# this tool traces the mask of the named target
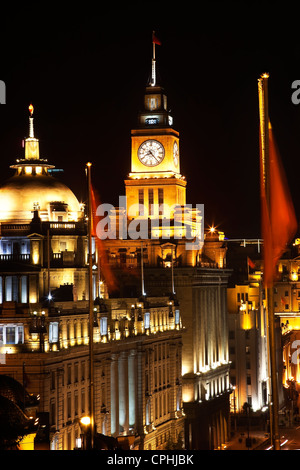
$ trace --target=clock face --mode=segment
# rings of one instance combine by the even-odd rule
[[[147,166],[155,166],[161,163],[164,158],[165,153],[163,145],[159,142],[155,140],[147,140],[141,144],[138,150],[138,157],[141,162],[142,163]]]
[[[177,142],[175,140],[173,147],[173,158],[174,164],[177,168],[178,165],[179,159],[179,151]]]

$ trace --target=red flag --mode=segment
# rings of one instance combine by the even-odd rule
[[[152,37],[152,42],[158,45],[161,45],[161,41],[156,37],[155,32],[153,32]]]
[[[250,268],[251,267],[253,269],[255,269],[255,264],[248,256],[247,258],[247,262]]]
[[[262,226],[262,233],[264,241],[264,281],[265,287],[271,287],[275,276],[277,262],[282,254],[286,249],[287,244],[291,241],[297,229],[297,222],[291,197],[277,147],[275,143],[271,126],[269,123],[269,205],[268,207],[265,190],[264,173],[262,167],[262,159],[260,159],[261,167],[260,176],[261,174],[261,204]]]

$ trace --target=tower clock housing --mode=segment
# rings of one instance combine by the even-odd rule
[[[151,218],[164,217],[173,218],[175,206],[183,206],[186,202],[186,180],[180,173],[179,133],[173,129],[173,119],[167,106],[167,97],[162,86],[146,86],[142,111],[138,114],[138,127],[131,131],[131,170],[125,183],[129,218],[134,218],[138,216]]]

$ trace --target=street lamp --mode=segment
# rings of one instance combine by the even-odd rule
[[[91,420],[90,416],[84,416],[80,419],[80,423],[83,431],[82,437],[83,443],[83,450],[88,450],[90,446],[90,430]]]

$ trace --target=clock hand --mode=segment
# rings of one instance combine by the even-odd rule
[[[158,158],[155,156],[151,150],[149,150],[148,153],[150,153],[153,158],[158,162]]]

